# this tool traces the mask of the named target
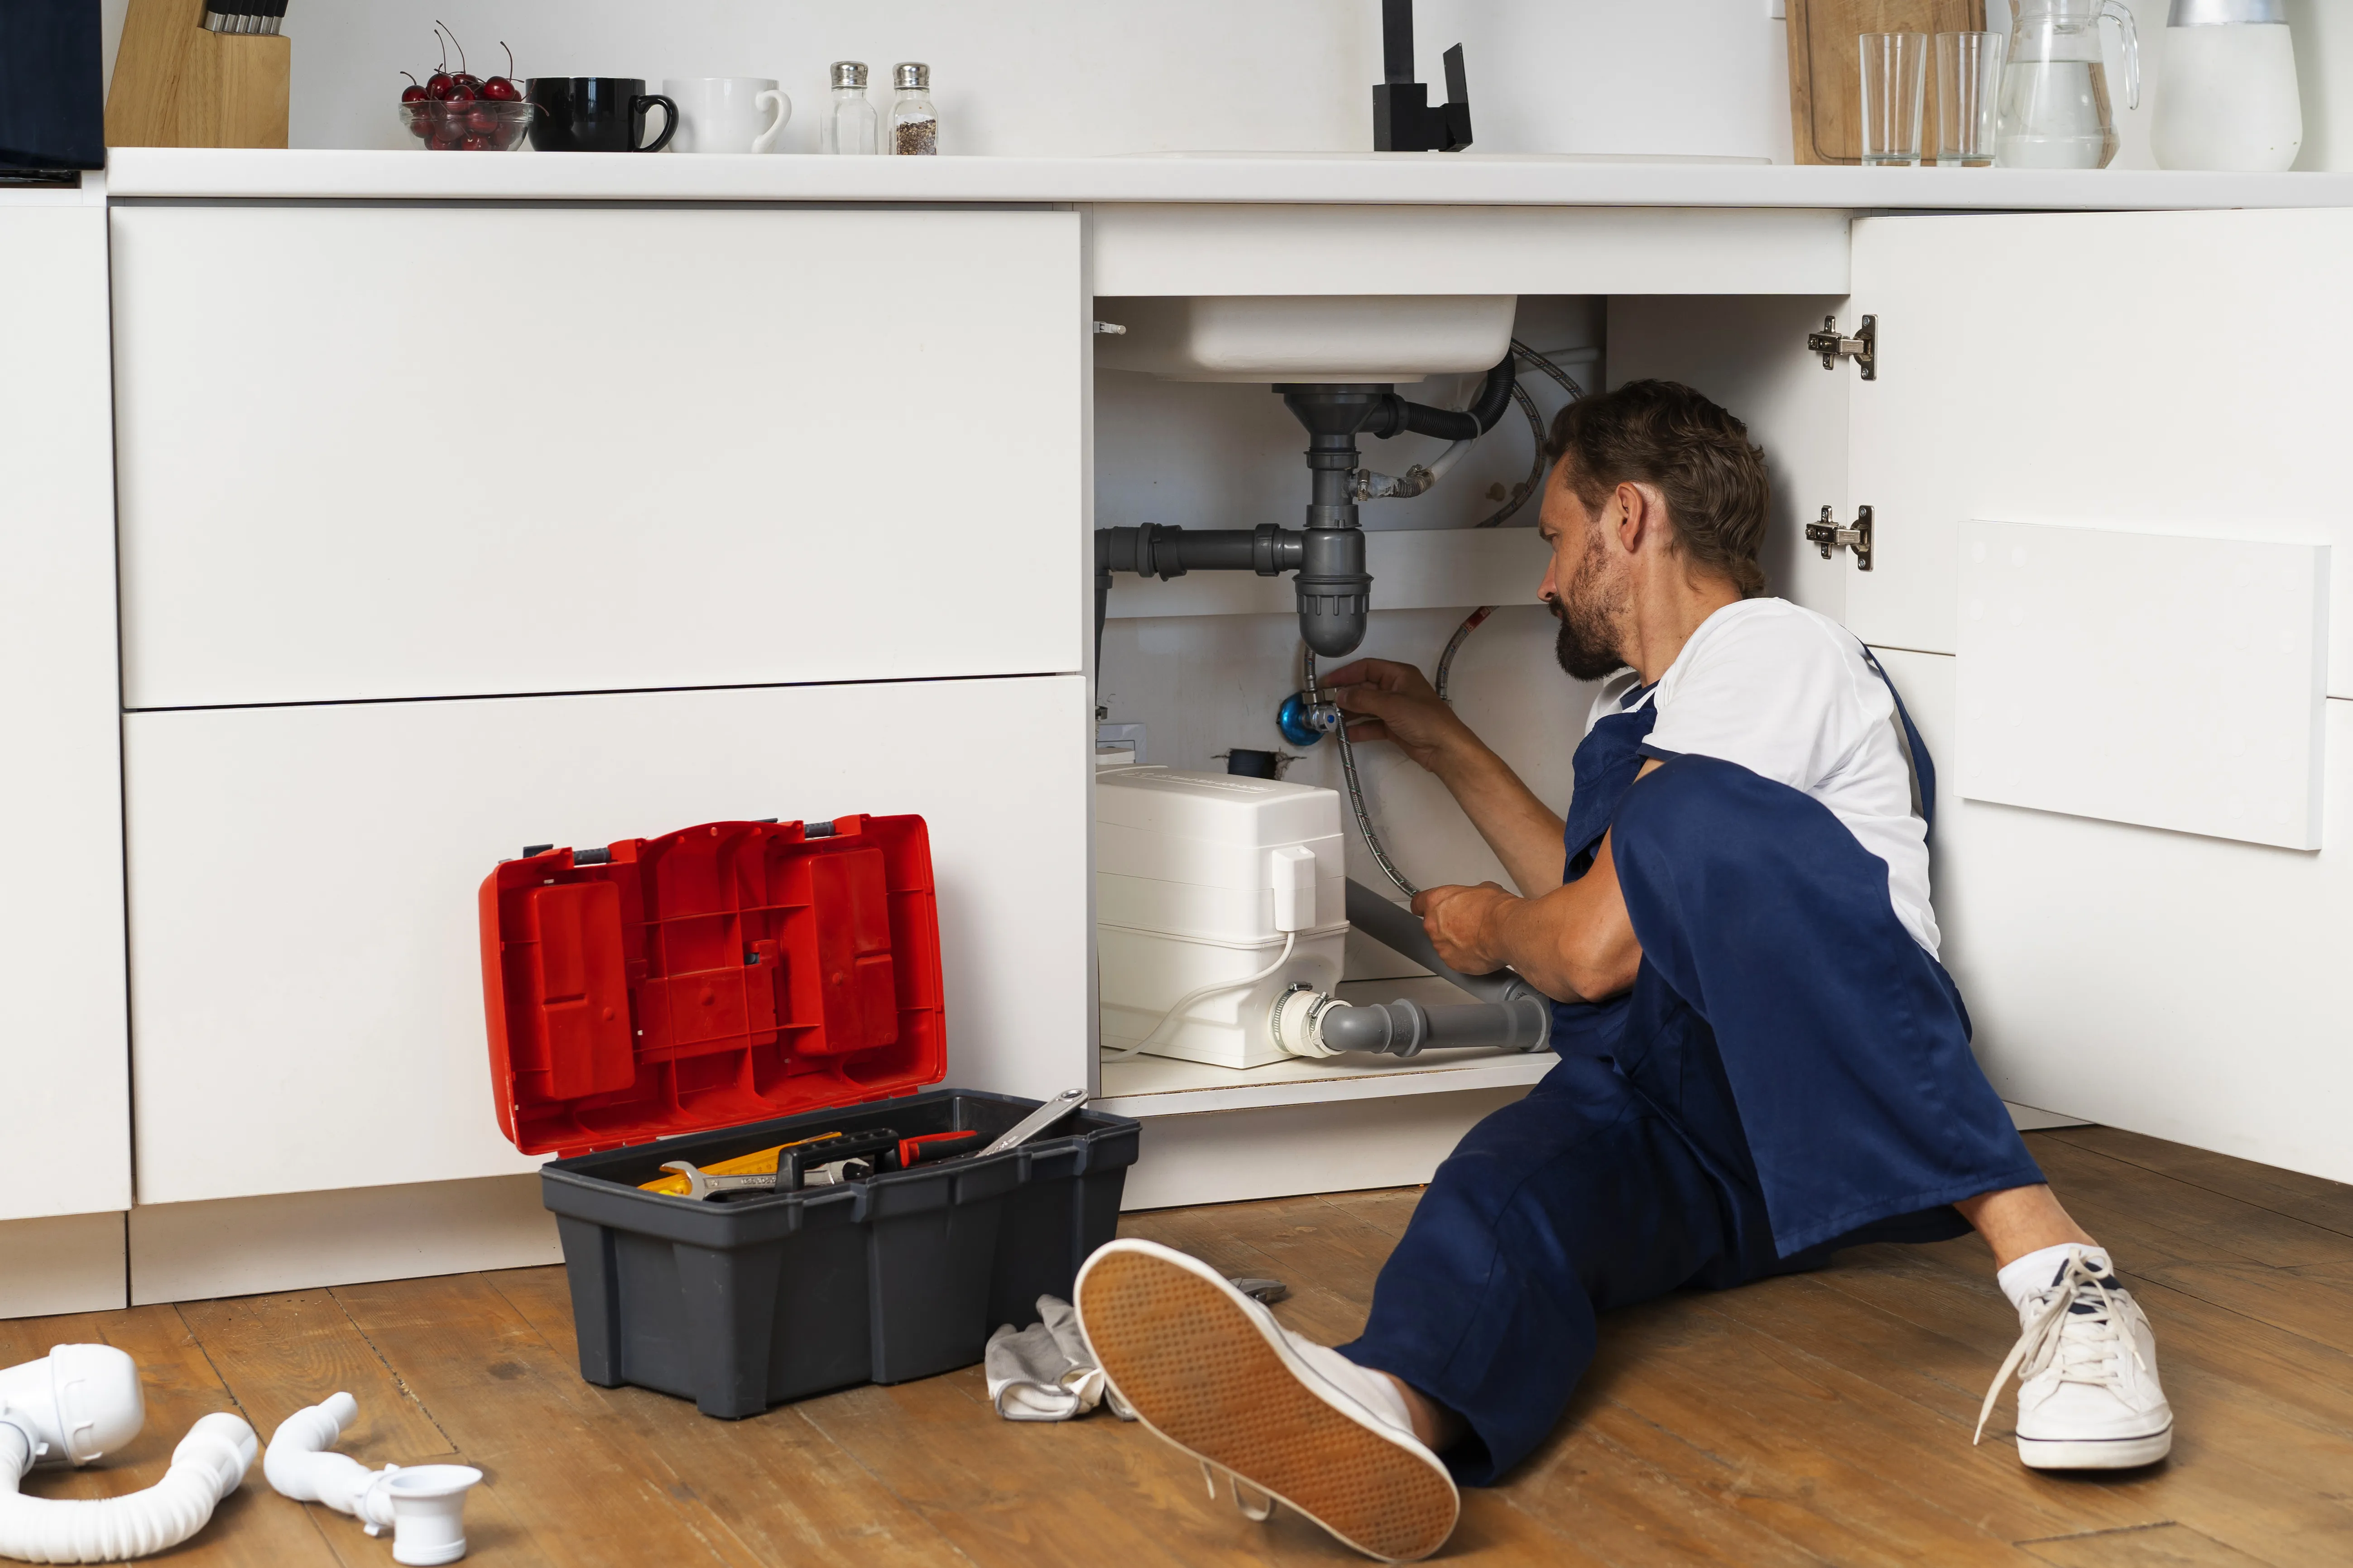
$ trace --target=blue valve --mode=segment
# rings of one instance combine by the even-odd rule
[[[1337,728],[1341,721],[1336,706],[1329,702],[1311,703],[1304,691],[1296,691],[1283,700],[1276,718],[1277,727],[1285,741],[1295,746],[1304,747],[1315,745],[1325,734]]]

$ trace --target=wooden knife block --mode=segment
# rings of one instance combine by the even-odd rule
[[[252,147],[284,149],[289,143],[290,40],[282,35],[243,35],[211,33],[201,26],[206,0],[131,0],[105,109],[106,141],[110,146]]]
[[[1987,28],[1985,0],[1786,0],[1794,158],[1798,163],[1860,163],[1860,35],[1867,33],[1974,31]],[[1932,43],[1923,130],[1926,155],[1933,158],[1938,111]]]

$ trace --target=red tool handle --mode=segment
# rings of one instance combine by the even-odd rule
[[[976,1130],[958,1130],[901,1139],[898,1144],[898,1163],[902,1170],[975,1152],[980,1144],[981,1133]]]

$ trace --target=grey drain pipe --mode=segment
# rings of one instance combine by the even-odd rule
[[[1329,994],[1298,988],[1276,998],[1268,1021],[1274,1042],[1294,1056],[1324,1057],[1344,1052],[1366,1052],[1410,1058],[1430,1048],[1479,1047],[1533,1053],[1547,1047],[1553,1020],[1552,1001],[1509,969],[1484,975],[1465,975],[1442,963],[1418,918],[1351,879],[1345,886],[1350,924],[1481,1000],[1469,1004],[1426,1007],[1406,999],[1353,1006]]]
[[[1293,571],[1303,638],[1318,656],[1336,659],[1355,650],[1365,634],[1371,584],[1356,507],[1357,436],[1384,438],[1409,432],[1455,441],[1472,439],[1493,427],[1511,403],[1515,382],[1514,355],[1509,350],[1485,378],[1471,409],[1455,411],[1412,403],[1383,385],[1282,384],[1274,388],[1309,433],[1312,492],[1303,531],[1263,525],[1254,530],[1195,530],[1151,525],[1104,528],[1094,531],[1097,668],[1113,573],[1123,571],[1167,579],[1197,570],[1247,570],[1268,577]]]

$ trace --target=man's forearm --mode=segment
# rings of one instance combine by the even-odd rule
[[[1449,750],[1433,769],[1524,894],[1533,898],[1561,885],[1564,822],[1548,809],[1499,756],[1474,737]]]

